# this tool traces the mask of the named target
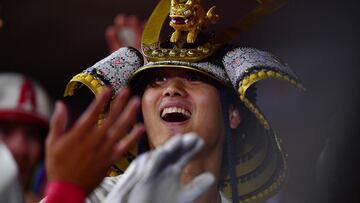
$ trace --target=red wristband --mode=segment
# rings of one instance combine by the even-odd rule
[[[62,202],[71,203],[83,203],[86,197],[86,192],[79,186],[68,182],[57,180],[54,181],[51,181],[47,184],[46,189],[46,194],[47,196],[45,202],[48,203],[64,203]]]

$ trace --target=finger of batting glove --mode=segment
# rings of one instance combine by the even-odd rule
[[[142,174],[141,171],[144,170],[145,165],[148,159],[148,154],[145,153],[140,156],[132,162],[125,172],[107,196],[104,202],[104,203],[123,202],[127,202],[128,196],[134,187],[141,177]]]
[[[187,133],[181,138],[183,138],[182,141],[183,142],[182,146],[181,155],[179,160],[176,164],[178,167],[182,169],[191,159],[197,153],[203,148],[204,144],[204,143],[203,139],[202,139],[194,133]]]
[[[181,151],[182,145],[182,135],[175,135],[163,145],[154,150],[150,155],[151,162],[149,162],[149,165],[147,173],[148,176],[155,176],[161,172],[161,171],[177,162],[179,158],[178,152]]]

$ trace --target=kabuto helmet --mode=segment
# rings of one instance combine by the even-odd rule
[[[231,90],[238,98],[238,102],[250,112],[248,130],[242,130],[236,137],[233,143],[233,136],[227,135],[225,147],[227,151],[227,166],[221,179],[219,189],[229,198],[236,202],[259,202],[263,201],[276,192],[284,181],[287,173],[286,159],[282,148],[280,139],[271,128],[269,123],[254,102],[247,97],[247,91],[258,81],[269,78],[281,79],[289,82],[300,89],[304,89],[296,76],[287,65],[271,54],[257,49],[224,45],[240,31],[251,24],[253,19],[280,7],[280,4],[271,4],[263,3],[255,10],[231,27],[218,35],[218,37],[201,38],[203,28],[219,19],[214,6],[206,12],[200,5],[200,1],[190,0],[161,0],[150,17],[143,33],[142,42],[142,52],[148,62],[144,65],[142,54],[133,48],[122,48],[71,79],[65,90],[65,96],[70,96],[83,86],[88,87],[95,95],[106,85],[112,86],[113,95],[123,87],[129,85],[133,87],[142,82],[148,73],[162,69],[186,69],[195,71],[211,78]],[[160,44],[159,38],[163,24],[168,16],[170,16],[170,26],[175,29],[169,41]],[[124,171],[129,163],[138,153],[134,150],[128,153],[127,158],[115,165],[110,175],[115,175]]]

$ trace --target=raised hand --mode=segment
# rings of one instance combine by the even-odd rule
[[[165,202],[172,203],[188,203],[192,202],[202,195],[213,183],[215,179],[211,173],[205,172],[194,178],[190,183],[183,185],[180,180],[180,176],[183,168],[199,150],[203,147],[204,143],[202,139],[197,136],[193,133],[182,135],[177,135],[164,144],[153,151],[144,154],[140,156],[134,161],[131,164],[119,181],[106,198],[105,202],[126,203],[126,202],[137,203]]]
[[[133,121],[135,121],[136,114],[140,107],[140,99],[136,97],[131,98],[128,102],[130,96],[130,92],[128,88],[121,90],[112,103],[110,110],[106,118],[99,127],[97,123],[100,114],[105,107],[110,97],[110,88],[105,88],[96,98],[73,126],[66,132],[65,127],[68,118],[67,107],[61,102],[57,102],[55,110],[51,121],[49,133],[46,143],[46,167],[49,180],[60,180],[69,182],[79,186],[89,193],[102,181],[110,165],[119,160],[122,156],[138,139],[144,131],[144,125],[139,123],[134,126],[128,135],[128,129],[130,129]]]

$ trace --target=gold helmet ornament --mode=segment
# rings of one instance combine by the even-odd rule
[[[263,114],[253,101],[248,97],[247,92],[257,82],[268,78],[281,79],[286,81],[304,91],[304,88],[287,64],[282,62],[270,53],[251,48],[238,47],[233,45],[225,45],[237,36],[242,31],[267,14],[279,8],[284,4],[284,0],[259,0],[259,6],[228,28],[216,35],[208,37],[203,33],[203,29],[219,20],[219,16],[216,12],[214,5],[207,11],[202,6],[200,0],[160,0],[147,22],[142,37],[142,54],[134,48],[125,47],[118,50],[72,78],[66,87],[65,96],[71,96],[83,87],[87,87],[96,95],[106,85],[111,87],[114,95],[125,86],[133,87],[143,82],[142,78],[152,71],[167,68],[192,70],[205,75],[220,83],[237,95],[239,103],[244,106],[249,113],[247,125],[235,136],[226,136],[226,167],[220,181],[219,189],[234,202],[262,202],[276,192],[285,180],[287,172],[287,165],[280,138],[276,134]],[[115,165],[109,175],[116,175],[123,172],[131,161],[136,157],[138,148],[129,152],[127,158]],[[169,40],[160,42],[160,34],[167,17],[171,17],[169,24],[174,30]],[[148,62],[144,65],[143,55]]]
[[[170,22],[170,26],[175,30],[172,34],[170,40],[173,44],[181,41],[181,37],[185,34],[187,43],[194,43],[199,33],[209,25],[209,23],[214,23],[218,21],[220,15],[217,15],[215,10],[216,8],[215,6],[211,7],[206,13],[201,4],[200,0],[171,0],[170,17],[171,18]]]

